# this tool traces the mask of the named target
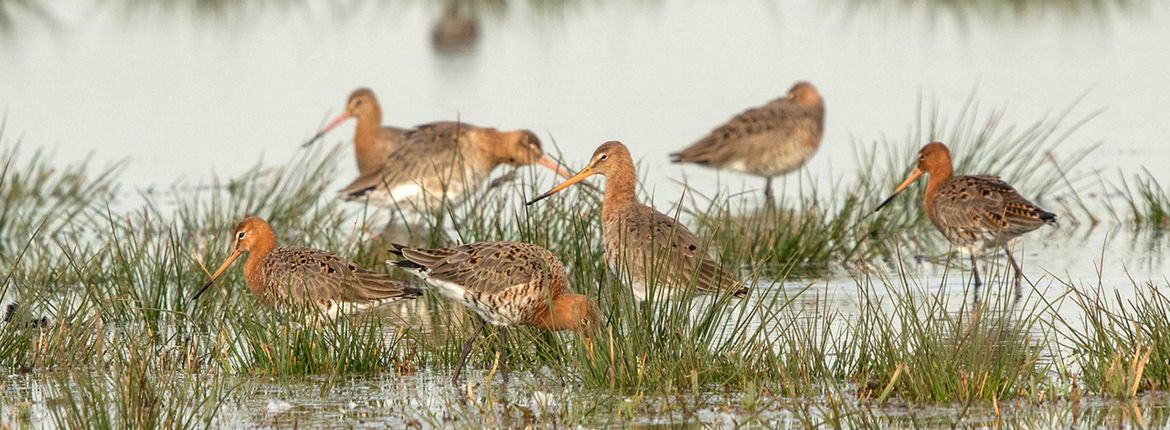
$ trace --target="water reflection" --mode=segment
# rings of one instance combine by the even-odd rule
[[[250,1],[216,0],[103,0],[104,6],[120,8],[127,20],[138,18],[145,14],[168,14],[180,17],[189,17],[224,25],[246,25],[254,20],[261,14],[265,14],[277,9],[281,12],[290,12],[308,7],[306,0],[272,0]]]
[[[845,7],[850,14],[867,14],[878,11],[906,14],[924,14],[933,21],[949,20],[965,28],[971,24],[970,19],[975,17],[983,19],[990,23],[1015,24],[1025,20],[1054,17],[1066,20],[1086,19],[1103,23],[1117,14],[1133,14],[1151,2],[1143,0],[935,0],[931,1],[911,0],[845,0]]]
[[[50,12],[42,3],[37,0],[0,0],[0,37],[7,39],[15,33],[19,21],[26,19],[29,21],[45,25],[51,28],[56,28],[56,21]]]
[[[470,3],[456,0],[448,0],[442,15],[432,28],[432,48],[441,53],[461,52],[473,48],[478,40],[479,32],[479,24],[474,11]]]

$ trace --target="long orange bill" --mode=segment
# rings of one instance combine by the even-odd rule
[[[344,111],[333,119],[322,129],[318,132],[308,141],[301,146],[303,147],[307,147],[314,143],[327,133],[353,116],[347,111]]]
[[[545,193],[527,202],[526,205],[531,205],[537,202],[561,191],[577,183],[594,174],[594,170],[591,166],[587,166],[575,175],[569,178],[564,182]]]
[[[538,159],[537,163],[554,171],[559,175],[565,178],[572,178],[572,172],[565,167],[554,160],[550,158],[546,155],[545,155]]]
[[[590,335],[587,333],[583,335],[582,339],[587,352],[588,358],[590,359],[591,363],[596,364],[595,354],[594,349],[595,351],[594,343]]]
[[[915,168],[907,178],[896,188],[892,194],[875,209],[875,212],[879,211],[893,200],[893,199],[907,188],[925,172],[919,168]]]
[[[203,285],[197,293],[192,296],[191,300],[192,302],[196,300],[223,274],[232,263],[242,255],[242,252],[238,250],[234,250],[230,256],[224,262],[214,273],[209,281]]]

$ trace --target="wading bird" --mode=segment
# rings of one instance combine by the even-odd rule
[[[314,135],[304,146],[308,146],[317,141],[325,134],[351,118],[357,118],[354,137],[354,151],[360,176],[380,169],[391,153],[402,145],[407,131],[398,127],[382,126],[382,111],[373,91],[367,88],[358,88],[349,95],[345,110]]]
[[[457,122],[441,122],[424,125],[408,132],[401,148],[393,152],[380,169],[361,176],[339,192],[344,200],[367,199],[372,205],[409,210],[418,213],[431,213],[460,204],[471,192],[485,182],[495,168],[502,164],[517,166],[536,164],[544,166],[567,178],[571,173],[547,156],[542,150],[539,138],[529,130],[502,132],[493,128],[485,128]]]
[[[251,291],[262,303],[273,306],[314,307],[331,316],[416,297],[421,294],[420,290],[407,286],[403,282],[392,280],[382,274],[370,271],[327,251],[307,248],[278,246],[274,232],[265,220],[253,216],[244,219],[236,226],[231,254],[192,298],[196,301],[243,253],[248,253],[244,268],[245,283]]]
[[[498,329],[502,372],[505,384],[508,380],[506,341],[507,328],[518,325],[526,325],[548,330],[570,330],[588,336],[589,330],[599,319],[599,313],[593,301],[586,296],[569,293],[566,269],[556,256],[544,248],[526,243],[504,242],[481,242],[450,248],[424,249],[395,244],[391,251],[402,259],[387,262],[412,273],[435,287],[439,293],[477,313],[483,319],[464,344],[453,377],[453,384],[457,381],[474,341],[480,334],[485,323],[489,323]]]
[[[745,296],[749,292],[736,277],[722,268],[709,256],[700,239],[674,219],[638,201],[636,195],[636,174],[630,153],[623,143],[612,141],[603,144],[596,150],[589,164],[574,176],[526,204],[530,205],[559,192],[595,174],[606,176],[605,191],[601,216],[603,226],[605,257],[612,268],[619,273],[629,273],[633,286],[633,293],[638,300],[646,300],[652,287],[674,294],[682,293],[693,282],[695,292],[701,294],[730,293],[738,297]]]
[[[943,143],[933,142],[923,147],[918,154],[917,166],[910,174],[876,210],[880,210],[925,173],[928,177],[924,198],[924,208],[929,219],[951,244],[970,255],[975,289],[975,301],[978,301],[978,289],[982,284],[975,260],[988,248],[999,248],[1004,250],[1015,272],[1015,298],[1020,298],[1022,272],[1011,251],[1011,245],[1018,237],[1047,224],[1056,225],[1056,215],[1046,211],[1019,195],[1016,190],[996,176],[954,176],[950,151]]]
[[[770,205],[773,200],[772,177],[784,175],[801,167],[814,155],[822,140],[825,112],[824,101],[814,86],[807,82],[798,82],[790,89],[785,97],[774,100],[763,106],[747,110],[711,131],[708,135],[681,151],[670,155],[673,163],[691,163],[709,167],[736,171],[766,178],[765,196]]]

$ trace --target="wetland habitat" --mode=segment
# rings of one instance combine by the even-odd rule
[[[1170,56],[1170,6],[1156,2],[1108,0],[746,2],[606,1],[335,2],[71,1],[0,0],[0,98],[5,110],[0,137],[0,428],[396,428],[477,427],[1044,428],[1166,427],[1170,421],[1170,280],[1165,276],[1170,215]],[[605,179],[595,177],[538,204],[524,204],[563,180],[538,167],[498,168],[492,178],[511,175],[438,216],[402,221],[384,207],[336,198],[356,172],[350,123],[310,146],[302,146],[359,86],[377,91],[385,124],[404,126],[447,120],[535,132],[547,153],[575,173],[585,168],[598,144],[615,138],[628,146],[637,170],[637,197],[695,232],[711,256],[749,287],[747,298],[633,299],[631,274],[608,269],[600,215]],[[569,290],[594,299],[602,320],[589,337],[525,328],[483,331],[455,385],[451,373],[479,317],[387,263],[393,241],[431,248],[485,241],[527,242],[549,249],[567,268]],[[234,226],[248,214],[266,218],[282,244],[312,246],[424,289],[422,297],[341,316],[266,307],[247,290],[242,265],[228,269],[198,301],[189,300],[230,253]],[[981,259],[978,305],[969,263],[926,218],[920,183],[877,213],[875,209],[912,169],[917,151],[932,140],[948,144],[957,174],[996,174],[1060,221],[1023,236],[1015,254],[1024,276],[1017,300],[1012,267],[999,251]],[[670,162],[670,156],[745,109],[776,99],[802,79],[815,83],[826,109],[821,146],[802,168],[775,180],[775,203],[766,205],[760,177]],[[510,383],[501,384],[501,347],[506,346]]]

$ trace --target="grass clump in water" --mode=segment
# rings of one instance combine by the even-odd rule
[[[226,352],[226,369],[238,373],[256,373],[268,375],[295,375],[368,373],[392,369],[396,363],[396,337],[387,344],[386,329],[379,318],[369,313],[347,317],[332,318],[311,310],[302,312],[280,313],[273,312],[266,315],[257,315],[236,322],[236,326],[222,338],[220,347]]]
[[[856,320],[848,329],[857,348],[851,358],[853,376],[866,395],[881,401],[894,397],[908,402],[957,403],[986,402],[1021,398],[1042,401],[1051,390],[1048,365],[1044,361],[1042,309],[1034,304],[1024,303],[1014,310],[1006,293],[1001,300],[974,305],[962,304],[955,309],[945,288],[918,297],[906,283],[907,287],[891,286],[887,297],[870,295],[860,298],[861,310]],[[1009,282],[989,282],[989,287],[1010,291]]]
[[[1158,287],[1152,283],[1141,284],[1134,282],[1135,297],[1126,300],[1117,292],[1109,296],[1098,287],[1089,291],[1073,288],[1072,302],[1085,315],[1079,325],[1061,318],[1055,322],[1064,326],[1065,339],[1081,372],[1081,378],[1089,392],[1112,397],[1131,398],[1148,391],[1162,391],[1170,389],[1170,296],[1165,291],[1165,286]]]
[[[1133,186],[1122,178],[1122,183],[1120,187],[1116,187],[1126,205],[1130,209],[1131,219],[1135,227],[1146,227],[1156,229],[1163,229],[1170,228],[1170,196],[1149,171],[1144,170],[1134,176]]]
[[[92,174],[88,161],[62,166],[49,160],[52,154],[39,150],[27,157],[21,154],[19,144],[9,144],[3,140],[4,128],[0,124],[0,231],[4,232],[0,237],[0,263],[11,265],[11,259],[31,238],[66,238],[77,241],[86,227],[92,227],[90,220],[97,214],[102,213],[107,205],[116,200],[117,187],[116,182],[124,163],[117,163]]]

